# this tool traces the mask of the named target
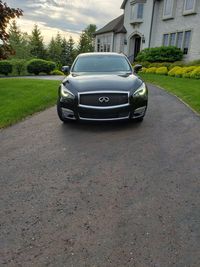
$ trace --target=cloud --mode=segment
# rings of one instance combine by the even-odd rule
[[[82,30],[89,24],[96,24],[99,29],[114,18],[118,16],[122,13],[120,6],[123,0],[111,0],[107,1],[101,0],[35,0],[22,0],[18,1],[14,0],[7,0],[7,4],[12,7],[17,8],[21,8],[24,12],[24,16],[17,21],[20,26],[22,31],[26,31],[30,33],[35,23],[39,26],[45,38],[45,42],[48,42],[55,33],[59,32],[65,36],[71,36],[77,41]]]

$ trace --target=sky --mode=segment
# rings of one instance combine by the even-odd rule
[[[30,34],[34,24],[38,25],[44,37],[45,44],[49,42],[52,36],[55,36],[58,32],[67,39],[71,36],[77,42],[81,32],[84,29],[90,24],[96,24],[98,29],[102,27],[107,23],[118,16],[124,12],[119,8],[124,0],[54,0],[4,0],[10,7],[23,9],[23,17],[16,20],[17,24],[23,32],[26,32]]]

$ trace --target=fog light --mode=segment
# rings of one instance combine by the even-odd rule
[[[146,110],[146,106],[142,107],[141,107],[135,110],[133,116],[133,118],[135,118],[139,117],[144,116]]]
[[[73,111],[69,109],[63,108],[62,109],[62,114],[64,118],[75,120],[76,119]]]

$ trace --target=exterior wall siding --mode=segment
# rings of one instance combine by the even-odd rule
[[[164,0],[156,3],[154,20],[153,27],[153,33],[151,41],[151,47],[155,47],[163,45],[163,34],[179,32],[191,30],[191,37],[189,49],[188,54],[184,56],[184,60],[192,60],[200,58],[200,29],[199,31],[200,23],[200,1],[197,0],[196,5],[196,14],[192,14],[183,16],[183,10],[184,0],[175,0],[174,13],[174,18],[167,20],[163,20],[163,14]]]
[[[131,22],[131,0],[128,0],[125,7],[124,14],[124,25],[127,31],[126,37],[127,41],[127,45],[125,47],[124,52],[127,56],[131,56],[134,54],[133,47],[133,46],[130,40],[133,35],[136,34],[137,34],[142,37],[143,35],[145,39],[145,43],[141,43],[141,50],[148,47],[150,34],[150,30],[152,14],[153,4],[153,0],[147,0],[144,6],[143,21],[144,22],[133,25],[129,22]]]
[[[199,31],[200,23],[200,0],[196,0],[196,13],[188,15],[183,15],[184,5],[185,0],[174,0],[174,7],[173,18],[163,20],[163,16],[164,0],[156,1],[155,5],[153,22],[152,27],[152,34],[150,38],[152,17],[154,4],[154,0],[140,0],[144,3],[143,18],[142,22],[138,23],[131,23],[131,4],[135,1],[131,0],[127,0],[124,11],[124,25],[126,29],[127,33],[126,34],[122,34],[106,33],[112,35],[111,51],[120,53],[121,52],[125,53],[130,59],[134,54],[135,41],[133,36],[137,35],[141,37],[141,43],[140,50],[150,47],[158,47],[163,45],[163,35],[167,34],[180,32],[191,31],[191,37],[187,55],[183,55],[185,60],[192,60],[200,58],[200,29]],[[97,38],[103,38],[106,34],[96,35],[96,52],[97,50]]]

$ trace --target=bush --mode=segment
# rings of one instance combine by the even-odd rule
[[[143,66],[141,71],[142,73],[146,73],[147,68],[144,67]]]
[[[175,76],[176,72],[180,69],[181,71],[182,68],[178,66],[176,66],[172,68],[168,73],[169,76]]]
[[[12,73],[12,66],[11,62],[4,60],[2,61],[0,61],[0,74],[6,75],[6,76],[10,73]]]
[[[169,74],[168,73],[168,71],[167,67],[160,67],[156,69],[156,74],[165,75]]]
[[[19,75],[19,76],[23,74],[21,73],[24,73],[26,69],[26,61],[22,59],[12,59],[11,61],[13,68],[13,74],[15,75]]]
[[[29,61],[27,65],[27,71],[32,74],[32,73],[36,75],[40,75],[38,74],[42,72],[48,74],[49,74],[55,69],[56,65],[54,62],[44,60],[40,59],[33,59]]]
[[[200,67],[195,68],[191,73],[190,76],[191,78],[200,79]]]
[[[147,69],[146,68],[146,73],[153,73],[151,74],[156,73],[157,68],[156,67],[152,67]]]
[[[197,68],[196,66],[188,66],[190,67],[185,67],[183,71],[182,77],[186,78],[190,78],[191,72]]]
[[[158,68],[163,67],[167,67],[168,70],[171,65],[171,63],[167,62],[161,62],[163,63],[159,62],[154,62],[156,63],[152,63],[148,66],[151,67],[157,67]]]
[[[200,66],[200,60],[194,60],[192,61],[188,62],[187,61],[186,66]]]
[[[137,61],[141,61],[158,62],[173,62],[177,61],[182,60],[183,56],[183,52],[178,48],[173,46],[165,47],[161,46],[163,47],[147,48],[141,51],[138,55],[136,59]]]
[[[65,75],[62,71],[58,70],[54,70],[49,74],[54,75]]]

